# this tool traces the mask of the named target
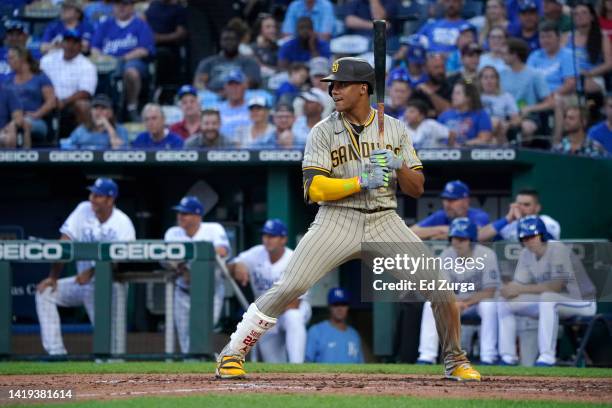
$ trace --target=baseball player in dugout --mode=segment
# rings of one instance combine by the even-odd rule
[[[170,228],[165,233],[164,240],[170,242],[186,242],[207,241],[213,244],[216,254],[222,257],[228,257],[230,249],[230,244],[225,230],[221,224],[214,222],[202,222],[204,207],[198,198],[194,196],[187,196],[181,199],[180,203],[172,208],[176,213],[177,225]],[[182,353],[189,353],[190,336],[190,328],[189,324],[191,300],[190,295],[190,264],[186,262],[172,263],[168,262],[163,265],[174,270],[177,276],[174,297],[174,319],[180,347]],[[224,281],[221,270],[215,268],[215,291],[213,305],[213,324],[217,323],[221,314],[224,296]]]
[[[262,244],[253,247],[239,254],[228,266],[231,274],[242,286],[250,285],[255,297],[259,297],[273,286],[273,283],[280,279],[290,261],[293,252],[290,248],[286,247],[288,231],[286,226],[280,219],[271,219],[266,221],[262,229]],[[265,335],[258,340],[254,354],[258,354],[262,361],[272,363],[304,363],[307,336],[306,325],[311,316],[311,307],[307,299],[307,293],[287,305],[285,312],[278,316],[276,325],[267,331]]]
[[[302,165],[304,194],[305,200],[320,205],[315,219],[297,246],[285,272],[277,282],[250,306],[218,357],[216,375],[220,378],[241,378],[245,376],[244,362],[245,356],[260,338],[277,323],[277,318],[294,301],[301,296],[328,272],[349,260],[361,258],[361,245],[368,242],[385,243],[384,251],[396,244],[406,244],[417,247],[419,252],[408,256],[418,256],[425,251],[423,243],[405,224],[397,213],[396,188],[414,198],[420,197],[425,189],[421,162],[414,149],[406,128],[401,122],[386,115],[384,119],[384,146],[379,143],[377,112],[370,106],[370,98],[375,88],[375,73],[371,65],[363,59],[347,57],[336,60],[332,66],[332,74],[322,80],[330,83],[329,92],[335,103],[336,111],[315,126],[308,137]],[[455,380],[480,381],[480,375],[470,364],[460,346],[460,322],[453,292],[449,290],[423,294],[432,302],[432,308],[441,342],[446,377]],[[428,278],[433,272],[416,271],[417,278]],[[406,271],[392,271],[397,277],[411,278]]]
[[[41,332],[43,347],[51,355],[65,355],[66,351],[62,338],[58,306],[67,307],[75,307],[84,306],[90,321],[94,323],[94,273],[95,261],[77,261],[77,276],[59,278],[65,263],[56,263],[52,266],[49,276],[38,284],[35,296],[35,301]],[[81,202],[68,217],[60,229],[60,240],[69,240],[81,242],[126,241],[135,240],[135,228],[127,215],[114,205],[119,193],[117,184],[109,178],[99,178],[89,188],[89,200]],[[112,344],[111,348],[114,353],[122,345],[117,344],[114,323],[111,330]],[[112,308],[112,317],[116,319],[116,303],[113,299]],[[120,284],[113,283],[113,297],[114,298]]]

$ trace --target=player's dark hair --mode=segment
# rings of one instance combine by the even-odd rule
[[[529,46],[527,42],[521,39],[517,38],[508,38],[507,43],[508,53],[517,55],[524,64],[527,60],[530,51]]]
[[[540,202],[540,198],[539,193],[536,189],[529,188],[525,188],[518,191],[517,195],[525,195],[533,197],[538,203]]]
[[[426,103],[419,99],[409,99],[406,106],[408,108],[412,107],[413,108],[417,110],[425,117],[427,117],[428,109]]]
[[[463,79],[462,79],[456,83],[455,86],[462,86],[467,100],[468,100],[469,107],[468,110],[473,111],[482,110],[482,104],[478,87],[474,83],[470,82],[469,83]]]

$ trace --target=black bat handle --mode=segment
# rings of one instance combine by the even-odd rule
[[[376,99],[377,103],[382,103],[384,100],[385,87],[386,55],[386,20],[376,20],[373,22],[374,28],[374,42],[373,46],[375,75],[376,83]]]

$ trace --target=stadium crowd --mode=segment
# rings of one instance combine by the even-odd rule
[[[208,33],[218,40],[218,52],[194,63],[194,73],[189,73],[189,37],[202,28],[189,23],[186,6],[180,0],[154,0],[150,1],[12,0],[2,7],[4,32],[0,56],[0,146],[9,148],[57,147],[69,149],[184,148],[303,148],[311,128],[334,109],[324,78],[335,58],[351,55],[373,60],[371,49],[372,19],[388,20],[387,113],[403,121],[411,133],[416,148],[507,145],[551,150],[559,153],[603,157],[612,153],[612,100],[607,96],[612,70],[612,7],[604,0],[599,4],[561,0],[430,0],[405,4],[397,0],[322,0],[264,0],[222,23],[218,33]]]

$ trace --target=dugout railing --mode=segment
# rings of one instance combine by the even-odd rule
[[[190,319],[190,349],[188,355],[192,357],[210,357],[213,353],[212,340],[215,254],[212,245],[207,242],[168,242],[152,240],[143,240],[127,242],[110,242],[88,243],[48,240],[50,241],[0,241],[0,313],[0,358],[11,358],[12,317],[13,318],[11,289],[12,285],[12,263],[45,263],[81,261],[95,261],[94,290],[94,312],[92,357],[103,359],[113,357],[111,329],[112,323],[113,282],[167,282],[166,294],[171,296],[173,289],[173,279],[162,272],[141,273],[133,274],[128,273],[114,277],[113,264],[133,262],[159,264],[165,262],[176,262],[189,261],[191,266],[190,285],[191,298]],[[166,327],[166,354],[170,355],[173,349],[168,347],[168,338],[174,343],[172,317],[169,312]],[[125,294],[119,293],[114,302],[125,303]],[[126,336],[123,331],[119,336]]]

